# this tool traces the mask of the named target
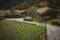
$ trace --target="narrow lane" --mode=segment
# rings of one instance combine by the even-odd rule
[[[60,40],[60,27],[57,26],[47,25],[47,30],[48,40]]]

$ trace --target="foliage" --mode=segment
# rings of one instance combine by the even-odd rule
[[[14,21],[7,20],[4,20],[0,21],[0,40],[36,40],[36,37],[38,37],[43,30],[44,32],[44,29],[41,25],[40,27],[36,25],[33,25],[22,23]],[[40,38],[40,37],[39,36],[39,38]],[[42,38],[41,37],[41,39],[42,39]],[[39,39],[37,39],[37,40],[38,40]]]
[[[31,19],[35,22],[39,22],[37,18],[33,18]]]
[[[5,18],[20,18],[24,16],[21,15],[6,15]]]
[[[39,7],[44,7],[48,5],[48,2],[41,2],[35,6]]]
[[[55,8],[60,9],[60,0],[48,0],[49,4],[48,6],[52,8],[54,8],[57,9]]]
[[[28,13],[30,11],[33,11],[39,9],[39,7],[33,6],[31,6],[28,10],[27,8]]]
[[[48,19],[52,19],[56,18],[57,12],[57,11],[51,9],[47,11],[48,12],[44,14],[41,16],[46,16],[50,18]]]
[[[35,5],[39,3],[39,2],[46,1],[44,0],[2,0],[4,1],[0,0],[0,9],[25,9],[31,7],[33,5]]]
[[[6,18],[4,16],[0,16],[0,20],[4,20]]]

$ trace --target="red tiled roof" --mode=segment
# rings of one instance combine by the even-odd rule
[[[43,13],[50,9],[49,7],[44,7],[42,8],[41,8],[37,10],[36,11],[41,14],[42,13]]]

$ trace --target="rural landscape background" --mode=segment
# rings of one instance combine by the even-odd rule
[[[0,40],[60,40],[60,0],[0,0]]]

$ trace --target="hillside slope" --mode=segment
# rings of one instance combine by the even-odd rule
[[[0,0],[0,9],[8,9],[12,7],[16,9],[17,8],[23,7],[26,6],[27,3],[27,7],[29,7],[33,4],[38,3],[42,1],[47,1],[45,0]],[[15,7],[16,5],[17,7]],[[17,6],[17,5],[18,5],[19,6]]]

